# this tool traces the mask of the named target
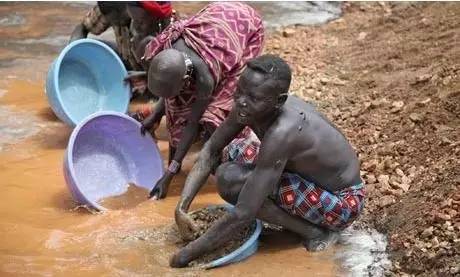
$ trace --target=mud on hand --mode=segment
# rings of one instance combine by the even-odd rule
[[[179,230],[179,232],[181,236],[184,241],[191,241],[197,238],[196,237],[196,236],[198,229],[190,215],[189,215],[185,212],[180,210],[176,210],[175,215],[175,220]]]

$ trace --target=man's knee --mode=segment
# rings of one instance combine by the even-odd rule
[[[220,165],[216,170],[216,176],[218,184],[218,186],[223,186],[228,188],[232,184],[234,184],[238,176],[240,166],[237,164],[232,162],[228,162]]]
[[[232,204],[239,194],[239,190],[242,184],[240,184],[241,166],[235,163],[228,162],[220,165],[216,170],[215,174],[217,181],[217,186],[219,195],[225,200]]]

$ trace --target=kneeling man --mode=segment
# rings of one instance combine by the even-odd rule
[[[210,138],[201,151],[200,156],[189,175],[175,212],[176,222],[184,239],[192,239],[195,227],[187,212],[193,199],[210,174],[215,172],[220,196],[235,207],[232,211],[214,224],[204,235],[190,243],[173,256],[170,261],[171,267],[183,267],[196,258],[219,247],[240,230],[258,218],[266,222],[279,225],[300,235],[307,250],[312,251],[323,250],[337,241],[339,231],[351,224],[363,210],[364,190],[359,169],[359,161],[353,148],[341,132],[311,105],[297,97],[288,95],[291,78],[290,68],[281,58],[271,55],[263,55],[248,62],[247,67],[239,79],[233,108],[228,117]],[[242,137],[243,130],[249,130],[250,134]]]

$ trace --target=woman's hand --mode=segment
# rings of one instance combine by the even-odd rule
[[[168,190],[170,182],[171,182],[174,175],[167,171],[162,177],[160,180],[158,180],[154,188],[151,190],[149,198],[153,198],[155,200],[162,199],[166,197]]]

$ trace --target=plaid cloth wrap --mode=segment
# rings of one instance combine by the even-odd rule
[[[285,172],[281,177],[278,195],[276,195],[275,200],[280,207],[291,214],[299,216],[314,224],[333,230],[341,230],[347,227],[356,219],[363,209],[364,203],[364,187],[362,183],[357,185],[352,186],[336,192],[330,192],[319,187],[313,183],[306,180],[296,174]]]
[[[284,172],[281,176],[278,190],[274,193],[273,198],[278,206],[290,214],[301,217],[314,224],[333,230],[342,230],[351,224],[361,213],[364,206],[364,199],[365,193],[363,184],[354,185],[336,192],[330,192],[323,189],[311,182],[294,173]],[[243,164],[255,162],[260,146],[260,141],[250,128],[245,128],[222,152],[222,162],[232,161]]]
[[[249,127],[245,127],[236,138],[223,149],[221,161],[226,162],[232,161],[243,164],[246,163],[253,163],[257,156],[260,146],[260,141],[255,134]]]

